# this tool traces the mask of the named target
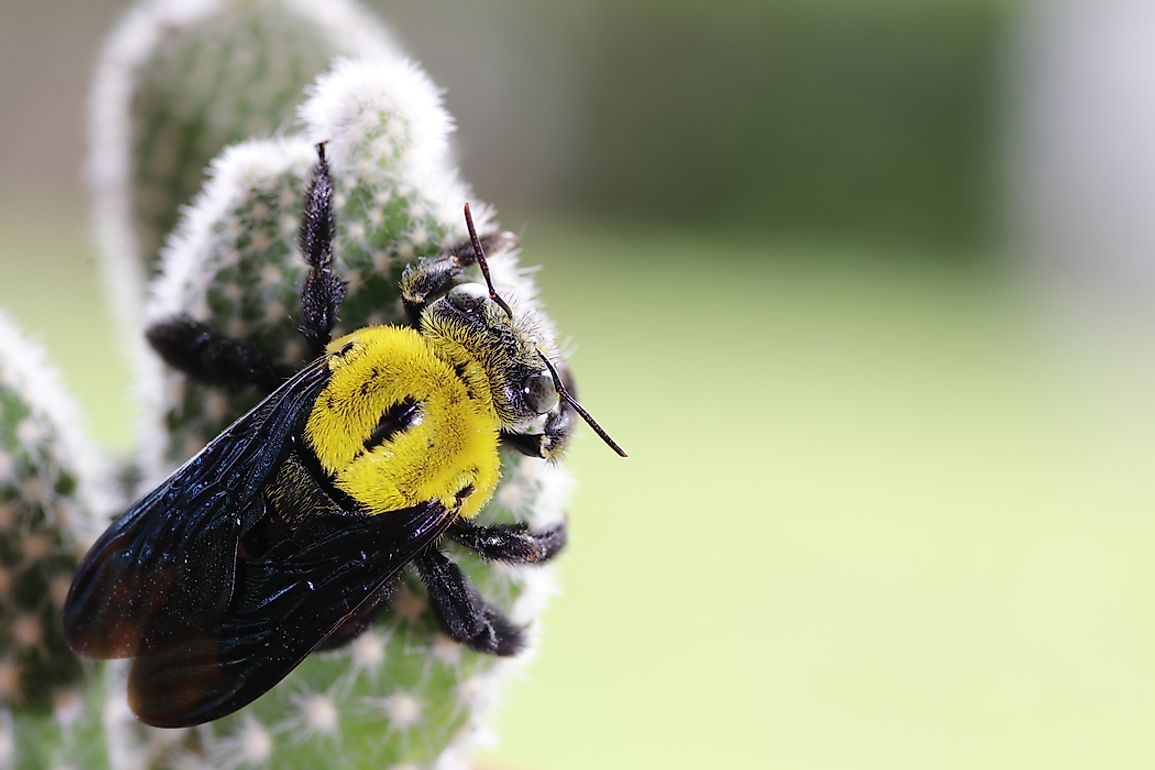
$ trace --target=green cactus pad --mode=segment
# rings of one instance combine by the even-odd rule
[[[38,347],[18,333],[7,319],[0,314],[0,767],[43,767],[92,759],[85,767],[100,767],[105,753],[99,727],[99,684],[93,682],[92,667],[75,656],[64,641],[60,613],[79,558],[97,527],[98,517],[110,509],[106,473],[82,438],[77,411]]]

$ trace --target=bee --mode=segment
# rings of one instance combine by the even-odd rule
[[[520,565],[552,559],[566,543],[565,523],[535,531],[522,524],[482,526],[472,522],[497,489],[500,444],[548,461],[561,455],[580,415],[621,456],[623,451],[576,400],[567,368],[541,351],[546,342],[530,314],[516,315],[493,287],[482,242],[500,246],[512,235],[478,236],[466,203],[469,242],[408,268],[401,278],[402,301],[414,326],[370,326],[330,341],[345,288],[334,267],[333,188],[323,142],[304,201],[299,245],[309,268],[301,290],[298,329],[317,357],[288,378],[265,352],[183,315],[160,321],[146,331],[150,344],[166,362],[199,381],[220,386],[256,385],[272,392],[113,522],[80,562],[64,606],[64,634],[74,652],[92,658],[132,658],[128,684],[129,705],[142,721],[160,727],[189,726],[218,719],[248,704],[272,688],[315,650],[337,646],[357,636],[388,603],[401,571],[411,563],[424,583],[437,621],[449,637],[479,652],[508,657],[522,648],[524,631],[483,598],[440,546],[447,537],[486,558]],[[464,272],[476,264],[486,284],[465,282]]]

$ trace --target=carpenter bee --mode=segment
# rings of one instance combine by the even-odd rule
[[[82,560],[64,606],[65,637],[77,654],[99,658],[132,658],[128,703],[142,721],[160,727],[190,726],[223,717],[266,693],[315,649],[340,645],[360,633],[386,604],[401,572],[411,562],[427,587],[432,608],[446,635],[476,650],[502,656],[517,653],[523,631],[483,599],[439,546],[446,536],[488,559],[520,564],[548,561],[567,540],[564,524],[536,531],[520,524],[484,527],[471,522],[494,494],[499,478],[499,444],[548,460],[561,455],[579,414],[617,453],[626,455],[577,402],[565,366],[548,358],[532,318],[516,315],[492,286],[482,240],[494,246],[512,235],[478,237],[466,203],[469,242],[408,268],[401,280],[402,300],[414,327],[369,326],[329,342],[345,288],[335,271],[333,189],[323,143],[305,197],[300,242],[309,269],[301,290],[298,329],[317,357],[287,379],[266,353],[183,315],[150,326],[147,339],[164,360],[199,381],[219,385],[254,384],[272,392],[111,524]],[[477,264],[487,285],[463,282],[464,271]]]

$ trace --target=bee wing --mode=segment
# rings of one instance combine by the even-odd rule
[[[442,535],[456,516],[439,503],[431,502],[410,508],[373,515],[328,516],[289,536],[260,559],[239,561],[234,599],[216,623],[185,628],[179,644],[136,657],[129,678],[129,701],[135,713],[146,723],[163,727],[189,726],[220,718],[250,703],[280,681],[363,605],[372,601],[412,558]]]
[[[318,359],[285,383],[227,429],[112,524],[93,545],[79,565],[64,607],[64,630],[67,641],[76,652],[91,657],[125,657],[165,646],[187,626],[222,613],[233,592],[238,538],[262,511],[261,489],[283,460],[292,436],[297,434],[328,377],[327,359]]]

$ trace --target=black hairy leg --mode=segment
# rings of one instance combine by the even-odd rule
[[[563,453],[573,432],[575,411],[568,403],[563,401],[558,407],[557,411],[547,417],[543,432],[529,434],[501,431],[500,436],[502,445],[514,449],[522,454],[532,457],[550,460],[555,459]]]
[[[455,640],[481,652],[502,656],[514,655],[524,647],[523,631],[498,610],[483,599],[458,566],[435,547],[430,547],[414,559],[414,563],[427,588],[432,607],[444,632]]]
[[[233,388],[255,385],[266,391],[273,391],[291,372],[274,364],[268,355],[255,346],[220,333],[187,316],[181,315],[152,324],[146,331],[146,337],[151,346],[168,365],[205,384]]]
[[[438,256],[421,259],[417,264],[406,267],[400,282],[402,300],[410,322],[416,324],[425,306],[448,292],[459,280],[464,270],[476,263],[476,253],[469,239]],[[483,251],[490,254],[515,246],[518,242],[517,236],[509,231],[484,235],[480,239]]]
[[[374,623],[388,606],[396,592],[398,580],[394,579],[389,581],[361,605],[357,610],[344,620],[340,626],[324,641],[315,649],[319,651],[337,649],[346,645],[359,636]]]
[[[488,560],[501,561],[514,564],[528,564],[545,562],[555,557],[564,547],[567,541],[567,530],[564,522],[539,531],[530,530],[525,524],[500,525],[485,527],[474,524],[463,519],[458,519],[447,532],[450,538]]]
[[[305,194],[299,239],[301,251],[310,268],[301,290],[298,329],[310,346],[310,357],[319,356],[329,342],[345,290],[345,285],[333,269],[334,257],[335,215],[333,209],[333,187],[323,143],[317,145],[318,158],[311,181]]]

